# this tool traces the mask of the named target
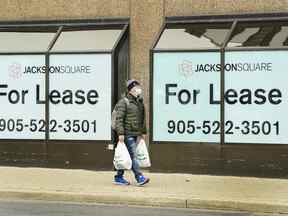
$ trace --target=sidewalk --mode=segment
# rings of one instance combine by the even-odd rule
[[[151,179],[150,183],[143,187],[137,187],[135,183],[129,186],[119,186],[111,184],[115,172],[105,172],[81,170],[50,169],[42,168],[32,168],[0,167],[0,199],[28,199],[55,200],[105,203],[170,207],[226,209],[240,210],[252,212],[261,212],[288,213],[288,180],[255,178],[213,176],[182,174],[167,174],[145,173]],[[126,178],[135,182],[131,172],[126,172]]]

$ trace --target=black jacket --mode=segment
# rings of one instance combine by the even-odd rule
[[[135,98],[135,97],[130,94],[127,94],[126,99],[127,97],[128,101],[123,98],[117,103],[116,127],[116,131],[118,135],[125,135],[138,136],[144,134],[146,134],[147,130],[146,127],[145,112],[145,108],[143,102],[143,100]]]

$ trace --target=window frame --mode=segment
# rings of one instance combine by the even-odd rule
[[[265,47],[227,47],[227,44],[232,34],[236,27],[238,22],[255,22],[284,21],[288,22],[288,13],[257,13],[255,14],[247,14],[223,15],[201,16],[188,16],[178,17],[174,16],[170,17],[166,17],[162,25],[160,30],[156,36],[150,48],[150,107],[150,123],[149,121],[150,135],[149,140],[151,144],[193,144],[199,144],[199,142],[189,142],[173,141],[175,142],[167,141],[153,141],[153,102],[154,92],[153,87],[154,79],[153,70],[154,66],[153,59],[154,53],[169,52],[175,52],[173,53],[182,52],[215,52],[219,51],[221,57],[220,62],[221,66],[220,83],[221,81],[220,90],[220,95],[221,99],[220,106],[220,119],[221,123],[220,130],[220,143],[216,143],[222,147],[230,143],[225,143],[225,133],[224,129],[225,113],[224,95],[225,89],[225,74],[224,70],[225,58],[225,51],[260,51],[267,50],[271,51],[286,50],[288,51],[288,46],[279,47],[275,46]],[[168,25],[175,24],[175,25],[180,24],[188,24],[195,23],[199,24],[212,23],[216,23],[226,22],[232,22],[230,30],[227,34],[223,44],[219,49],[212,48],[190,49],[157,49],[156,47],[164,31]],[[243,145],[243,143],[233,143],[233,145],[239,144]],[[272,145],[279,145],[283,146],[283,144],[279,144],[269,144]],[[244,145],[249,145],[249,143],[244,143]]]
[[[79,20],[75,19],[69,20],[49,20],[27,21],[0,21],[0,32],[47,32],[54,28],[58,29],[45,51],[24,51],[0,52],[0,56],[11,55],[41,55],[45,56],[45,65],[49,67],[49,59],[50,55],[71,54],[110,54],[111,56],[111,111],[115,103],[114,96],[118,94],[118,90],[114,87],[115,81],[115,77],[118,77],[117,72],[118,74],[117,56],[120,50],[119,46],[127,40],[129,45],[129,18],[105,18],[101,19],[85,19]],[[112,49],[103,50],[75,51],[51,51],[64,28],[68,28],[72,30],[83,29],[81,30],[90,29],[113,29],[117,28],[122,30],[114,44]],[[48,144],[52,142],[58,142],[76,144],[80,142],[96,144],[107,144],[111,143],[113,134],[111,130],[111,140],[61,140],[55,139],[51,140],[49,137],[49,127],[45,127],[45,139],[0,139],[0,144],[13,141],[17,143],[26,142],[43,142],[45,147],[45,153],[48,148]],[[49,73],[45,73],[45,83],[46,101],[48,101],[49,83]],[[45,103],[45,117],[46,123],[50,118],[50,114],[49,103]],[[130,71],[128,67],[128,76]],[[127,54],[129,57],[129,52]]]

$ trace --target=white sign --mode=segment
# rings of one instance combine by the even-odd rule
[[[200,142],[220,142],[220,107],[219,103],[220,93],[220,72],[206,72],[205,70],[210,68],[211,65],[215,65],[215,70],[219,69],[220,54],[216,52],[205,53],[200,52],[196,53],[154,53],[153,88],[153,140],[158,141]],[[215,105],[208,105],[213,103]]]
[[[226,63],[225,84],[226,93],[225,102],[225,131],[226,129],[225,141],[233,143],[241,143],[288,144],[288,123],[287,119],[288,101],[287,75],[288,65],[287,59],[288,55],[288,51],[238,51],[236,52],[226,52],[225,59]]]
[[[3,56],[0,57],[0,71],[1,75],[0,86],[0,139],[45,139],[45,105],[41,102],[41,98],[45,97],[45,73],[40,72],[45,64],[45,55],[13,55]]]
[[[50,65],[49,69],[50,75],[50,90],[49,94],[50,102],[50,118],[49,122],[50,132],[50,139],[94,140],[111,140],[111,54],[66,54],[64,55],[50,55]]]
[[[198,142],[220,142],[220,54],[215,52],[193,52],[187,53],[154,53],[153,90],[153,141]],[[287,51],[235,51],[225,53],[225,90],[224,94],[225,112],[225,142],[234,143],[288,144],[288,123],[286,119],[288,107],[288,90],[286,80],[288,64],[287,59]]]
[[[46,125],[49,125],[49,139],[93,140],[111,140],[111,54],[71,54],[67,55],[54,55],[50,56],[50,67],[45,67],[45,55],[15,55],[1,56],[0,61],[1,80],[0,85],[0,102],[1,106],[0,115],[0,139],[45,139]],[[46,122],[45,115],[45,97],[47,93],[49,104],[49,122]],[[46,72],[49,72],[50,79],[49,88],[49,92],[46,92],[45,83],[45,78]]]

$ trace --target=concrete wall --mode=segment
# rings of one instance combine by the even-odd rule
[[[131,76],[141,81],[145,88],[146,107],[149,108],[149,50],[166,16],[182,16],[228,14],[261,13],[282,12],[288,12],[288,0],[1,0],[0,15],[0,21],[13,20],[20,20],[79,19],[90,19],[102,17],[108,18],[126,17],[130,17],[130,60]],[[283,150],[278,149],[274,156],[270,158],[271,152],[270,148],[264,146],[257,149],[253,146],[253,151],[249,148],[241,146],[222,149],[217,146],[214,147],[199,145],[194,146],[184,145],[153,145],[151,150],[154,170],[181,171],[185,166],[184,170],[190,172],[223,174],[225,169],[227,174],[245,175],[279,175],[283,175],[284,170],[288,170],[287,159],[280,161],[278,155],[282,154]],[[103,152],[102,146],[93,146],[94,150],[79,144],[72,148],[71,146],[57,144],[57,149],[53,152],[59,152],[60,147],[64,148],[62,152],[69,152],[80,160],[91,160],[88,158],[79,158],[79,152]],[[97,167],[102,168],[108,165],[102,161],[103,164],[99,163]],[[271,168],[271,163],[277,168],[275,174]],[[108,157],[107,162],[110,165],[112,154]],[[255,160],[255,155],[262,156]],[[265,174],[268,169],[270,174]],[[49,148],[52,152],[54,147]],[[237,161],[233,163],[226,161]],[[94,159],[91,163],[95,163]],[[62,155],[60,160],[63,160]]]

